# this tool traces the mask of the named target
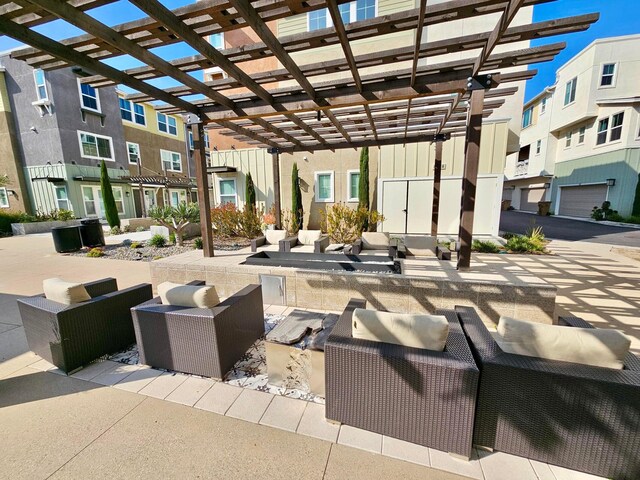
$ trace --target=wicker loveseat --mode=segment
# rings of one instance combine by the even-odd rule
[[[261,285],[249,285],[210,309],[163,305],[159,296],[132,309],[136,337],[141,363],[165,369],[221,379],[257,339],[264,334],[264,317]],[[205,282],[194,281],[189,285],[201,285]]]
[[[136,342],[130,308],[152,298],[152,288],[150,284],[143,284],[118,291],[116,279],[108,278],[83,284],[91,299],[84,302],[68,305],[49,300],[43,294],[18,300],[18,305],[29,347],[34,352],[66,373],[70,373],[78,369],[104,355],[122,350]]]
[[[481,372],[474,438],[475,444],[504,452],[617,480],[640,479],[640,358],[628,353],[623,370],[612,369],[506,353],[498,345],[473,308],[456,306],[456,310]],[[594,328],[579,317],[560,318],[560,324],[573,327]]]
[[[330,420],[470,458],[471,452],[476,399],[479,373],[455,313],[444,310],[437,313],[446,317],[449,323],[449,332],[444,352],[434,351],[353,338],[351,325],[354,309],[366,307],[365,300],[351,299],[325,344],[326,417]]]

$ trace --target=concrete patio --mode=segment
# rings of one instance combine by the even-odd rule
[[[595,477],[500,453],[477,452],[471,463],[457,460],[447,454],[345,426],[339,427],[324,422],[322,406],[188,376],[166,374],[143,367],[101,362],[66,378],[28,351],[14,299],[40,292],[42,279],[57,275],[82,281],[114,275],[122,287],[150,280],[148,264],[121,261],[59,256],[53,252],[50,238],[38,236],[0,239],[0,260],[4,273],[0,282],[0,418],[4,434],[0,439],[0,446],[5,454],[0,461],[0,478],[96,478],[108,475],[126,477],[162,475],[167,478],[192,478],[199,475],[211,478],[292,478],[421,478],[438,479],[475,478],[491,480],[510,479],[586,479]],[[558,287],[556,313],[580,315],[597,325],[621,329],[633,337],[632,349],[640,352],[640,321],[636,318],[640,303],[637,287],[640,276],[639,263],[610,253],[609,245],[553,242],[553,256],[477,255],[475,263],[523,269]],[[286,307],[266,306],[266,313],[282,313]]]

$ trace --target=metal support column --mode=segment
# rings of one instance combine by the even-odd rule
[[[205,257],[214,257],[213,238],[213,234],[211,218],[211,207],[209,193],[209,180],[207,170],[204,136],[204,127],[202,122],[190,124],[194,145],[194,160],[196,171],[201,227],[201,234],[203,242],[203,251]]]
[[[280,175],[279,152],[277,148],[271,148],[267,151],[272,154],[273,177],[274,179],[274,205],[276,222],[275,229],[282,229],[281,214],[281,202],[280,179]]]
[[[464,170],[462,184],[462,195],[458,241],[459,246],[457,267],[460,271],[470,269],[471,249],[473,234],[474,213],[479,162],[481,132],[485,90],[480,88],[471,90],[470,104],[467,125],[466,137]]]
[[[438,229],[438,222],[440,198],[442,161],[442,156],[443,142],[436,140],[435,145],[436,145],[435,154],[434,177],[433,194],[432,217],[431,236],[437,239]]]

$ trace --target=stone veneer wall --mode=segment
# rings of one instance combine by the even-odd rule
[[[207,265],[200,263],[180,263],[168,261],[151,262],[151,277],[154,288],[160,283],[166,281],[181,283],[199,280],[215,286],[221,298],[231,295],[247,285],[259,283],[259,273],[286,276],[287,305],[303,308],[313,308],[331,311],[341,311],[351,298],[366,299],[369,308],[380,309],[401,313],[432,313],[439,308],[452,309],[455,305],[474,306],[487,324],[496,323],[501,316],[509,316],[540,323],[553,323],[557,287],[547,284],[521,282],[521,284],[488,282],[479,280],[441,279],[399,275],[322,272],[278,267],[274,268],[242,265]]]

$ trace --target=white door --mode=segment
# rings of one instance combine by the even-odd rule
[[[157,206],[156,191],[155,189],[144,189],[144,193],[145,211],[148,212],[151,208]]]
[[[431,226],[433,199],[433,180],[413,180],[409,181],[407,201],[407,226],[406,233],[422,234],[431,232]]]
[[[100,186],[82,186],[83,201],[86,214],[89,217],[105,218],[104,205],[101,188]],[[121,187],[112,187],[113,194],[115,202],[119,215],[124,215],[124,209],[123,192]]]
[[[386,181],[382,182],[382,214],[384,217],[384,221],[382,224],[382,230],[391,233],[405,233],[407,221],[407,203],[408,181],[403,180],[401,181]]]

